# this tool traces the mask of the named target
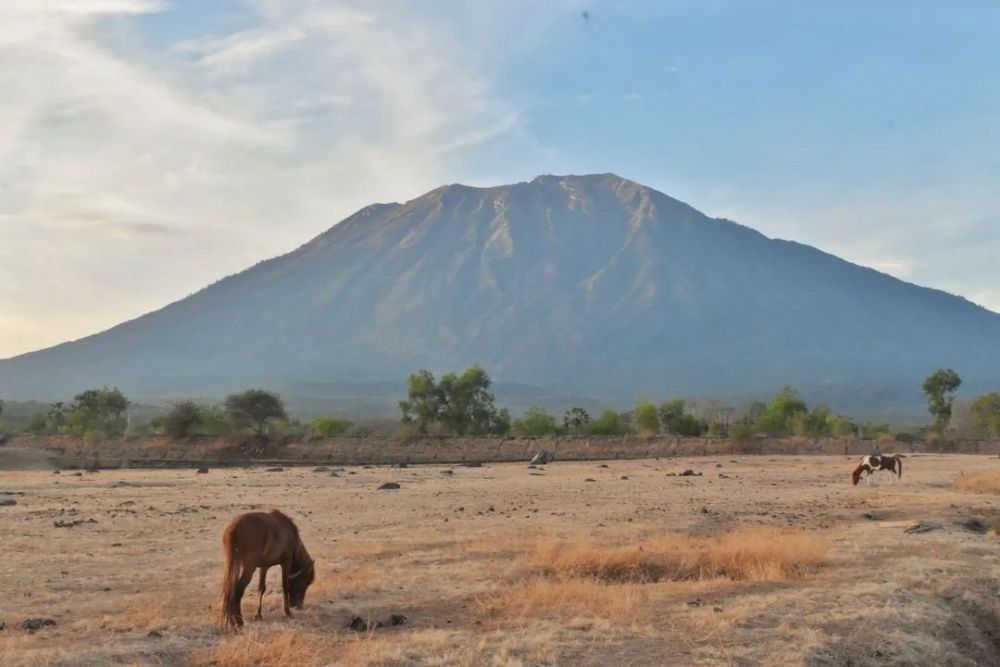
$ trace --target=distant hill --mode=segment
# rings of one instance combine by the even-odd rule
[[[0,362],[0,395],[23,398],[61,398],[92,385],[116,385],[135,397],[209,396],[252,385],[275,387],[304,401],[353,401],[368,408],[391,404],[403,393],[406,374],[421,366],[438,372],[478,362],[525,403],[586,397],[628,405],[638,396],[749,396],[790,383],[843,409],[920,410],[920,381],[937,366],[955,367],[971,389],[1000,386],[1000,315],[944,292],[915,286],[798,243],[772,239],[729,220],[709,218],[685,203],[612,174],[578,176],[540,176],[529,182],[484,189],[450,184],[403,204],[376,204],[364,208],[291,253],[261,263],[160,310],[86,338]]]

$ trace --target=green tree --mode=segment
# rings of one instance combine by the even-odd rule
[[[606,410],[598,419],[590,421],[588,425],[588,431],[594,435],[623,435],[629,433],[629,428],[627,423],[620,414],[612,410]]]
[[[520,419],[514,422],[513,430],[520,435],[531,436],[543,436],[555,434],[557,430],[556,419],[541,407],[533,407],[528,409]]]
[[[128,400],[117,387],[112,389],[106,387],[86,390],[75,396],[66,421],[68,430],[81,437],[88,436],[92,439],[97,436],[115,436],[124,434],[126,423],[126,411],[130,404]]]
[[[325,437],[331,437],[346,435],[353,425],[351,421],[330,416],[316,418],[313,422],[311,429],[313,435]]]
[[[429,425],[437,422],[443,403],[443,398],[432,373],[424,368],[410,375],[408,382],[408,396],[406,400],[399,402],[403,423],[416,423],[421,434],[426,434]]]
[[[227,416],[237,428],[250,427],[258,437],[263,438],[267,435],[268,425],[274,420],[288,420],[282,400],[277,394],[260,388],[256,388],[227,396],[224,405]]]
[[[679,434],[680,423],[685,414],[685,400],[680,398],[674,398],[660,406],[659,411],[659,423],[663,430],[671,434]]]
[[[460,435],[502,434],[510,431],[511,421],[507,409],[496,409],[494,395],[488,390],[492,383],[486,372],[477,365],[472,365],[460,375],[453,373],[445,374],[438,383],[429,371],[420,370],[409,377],[407,400],[399,402],[403,423],[417,423],[421,433],[426,433],[429,424],[438,423],[448,432]]]
[[[658,433],[660,426],[660,419],[656,405],[644,398],[640,398],[636,403],[633,413],[633,420],[636,426],[641,432],[653,434]]]
[[[590,415],[583,407],[574,407],[566,411],[563,418],[563,426],[565,430],[574,433],[578,433],[585,429],[590,420]]]
[[[1000,393],[993,392],[979,396],[973,403],[970,408],[970,413],[972,420],[974,426],[994,437],[1000,437]]]
[[[786,387],[773,398],[766,411],[756,422],[757,430],[773,437],[783,436],[791,433],[797,416],[807,412],[806,402],[800,398],[796,390],[791,387]]]
[[[926,378],[923,384],[923,390],[928,398],[928,410],[935,422],[934,427],[938,433],[943,433],[951,420],[955,393],[962,383],[961,377],[952,369],[939,369]]]
[[[160,426],[165,434],[171,438],[178,440],[187,438],[202,422],[202,408],[192,400],[184,400],[173,405],[171,409],[162,419]],[[156,428],[156,424],[151,422],[150,427]]]

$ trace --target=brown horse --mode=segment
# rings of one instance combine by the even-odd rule
[[[298,528],[290,518],[278,510],[268,512],[253,512],[242,514],[233,519],[224,531],[223,542],[225,565],[222,599],[221,623],[228,628],[239,629],[243,624],[241,605],[243,595],[253,576],[255,569],[260,568],[258,607],[255,620],[260,620],[262,601],[266,588],[266,575],[269,567],[281,565],[284,613],[291,617],[291,607],[302,608],[307,588],[315,579],[315,566],[300,538]]]

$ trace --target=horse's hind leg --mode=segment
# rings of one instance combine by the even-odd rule
[[[233,605],[233,613],[235,617],[237,627],[242,627],[244,623],[242,615],[242,599],[246,589],[253,577],[253,568],[248,569],[244,566],[243,570],[239,579],[236,584]]]
[[[258,608],[254,620],[262,620],[262,600],[266,590],[266,577],[268,568],[265,566],[260,566],[258,593],[259,593],[258,602]]]

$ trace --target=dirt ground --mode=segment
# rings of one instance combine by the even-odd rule
[[[555,463],[534,470],[520,463],[464,467],[239,469],[87,472],[24,470],[0,472],[0,665],[831,665],[1000,665],[1000,544],[1000,495],[956,492],[958,476],[1000,469],[1000,460],[979,455],[909,455],[901,483],[849,484],[854,457],[739,457]],[[242,511],[279,508],[295,518],[318,569],[303,610],[290,619],[282,617],[279,573],[271,569],[262,622],[253,622],[256,578],[243,602],[248,627],[238,637],[220,632],[215,623],[222,570],[221,533],[229,520]],[[385,620],[395,613],[406,617],[404,624],[357,632],[347,629],[352,619]],[[28,618],[48,618],[57,623],[30,633],[20,626]],[[383,482],[398,482],[399,490],[378,490]],[[702,475],[678,476],[687,468]]]

